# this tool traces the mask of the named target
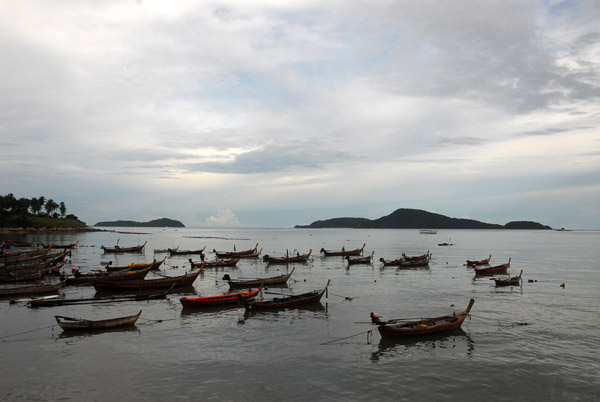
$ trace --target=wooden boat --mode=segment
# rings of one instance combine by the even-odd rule
[[[522,273],[523,273],[523,270],[521,270],[519,275],[513,277],[505,278],[494,278],[495,284],[497,286],[516,286],[520,285]]]
[[[308,253],[301,255],[299,253],[295,256],[277,257],[272,257],[267,254],[263,256],[263,261],[267,262],[267,264],[280,264],[299,263],[306,262],[312,253],[312,249],[309,249]]]
[[[191,298],[184,297],[179,299],[184,309],[185,308],[191,308],[214,307],[233,305],[241,305],[240,298],[247,301],[254,299],[262,289],[260,288],[252,291],[232,293],[222,295]]]
[[[258,258],[262,251],[262,247],[258,252],[252,253],[242,254],[237,256],[236,258],[241,259],[247,259],[254,258]]]
[[[104,250],[104,253],[114,253],[112,254],[122,253],[143,252],[144,248],[147,243],[147,241],[142,245],[141,245],[130,247],[120,247],[118,244],[114,247],[106,247],[102,245],[100,249]]]
[[[172,289],[168,289],[165,291],[160,293],[146,294],[140,294],[117,296],[112,295],[107,297],[80,298],[78,299],[53,298],[49,299],[45,298],[37,298],[29,300],[28,303],[30,307],[50,307],[68,305],[100,304],[102,304],[135,301],[144,301],[160,299],[165,299],[168,292]]]
[[[0,257],[0,261],[5,265],[23,263],[27,263],[32,261],[41,259],[47,255],[51,252],[51,248],[46,248],[39,250],[31,251],[15,253],[9,252],[4,252]]]
[[[186,250],[172,249],[168,249],[168,251],[171,256],[176,255],[186,255],[199,254],[203,254],[206,247],[206,245],[204,248],[196,250]]]
[[[191,265],[191,269],[200,268],[204,264],[205,268],[209,268],[232,267],[236,265],[240,258],[232,258],[234,259],[222,260],[218,260],[210,262],[209,261],[203,262],[195,262],[191,259],[188,259]]]
[[[343,247],[341,251],[335,251],[325,250],[323,247],[320,251],[320,253],[324,253],[325,257],[332,256],[356,256],[360,255],[363,251],[366,244],[365,242],[362,247],[357,249],[351,250],[345,250]]]
[[[225,251],[216,251],[214,248],[213,251],[219,259],[220,258],[234,258],[239,257],[250,254],[255,254],[258,247],[258,242],[255,247],[252,249],[245,250],[241,251],[235,251],[235,250],[231,252]]]
[[[78,245],[78,240],[76,243],[64,244],[51,244],[47,245],[42,242],[40,244],[45,248],[64,249],[72,249],[77,247]]]
[[[38,271],[32,272],[28,271],[27,273],[7,273],[0,275],[0,283],[6,283],[25,282],[38,281],[42,276],[42,272]]]
[[[84,286],[91,285],[98,281],[121,281],[138,279],[142,279],[149,273],[152,268],[148,267],[140,270],[128,271],[104,272],[89,272],[85,274],[78,274],[76,269],[73,276],[63,276],[61,279],[65,285]]]
[[[429,264],[430,258],[424,258],[422,259],[404,260],[399,262],[398,266],[401,268],[420,267],[428,266]]]
[[[466,310],[462,312],[450,314],[432,318],[426,318],[415,321],[404,322],[396,323],[400,320],[379,321],[378,319],[374,322],[380,325],[378,329],[382,337],[394,337],[417,336],[453,330],[459,328],[469,313],[474,303],[474,299],[471,299]]]
[[[53,293],[58,291],[64,284],[60,283],[46,284],[34,285],[28,286],[14,287],[4,288],[0,289],[0,297],[28,295],[36,294]]]
[[[382,262],[383,266],[399,266],[401,262],[405,262],[403,258],[392,260],[385,260],[384,258],[380,258],[379,261]]]
[[[348,261],[348,265],[365,264],[371,264],[374,253],[374,250],[371,255],[364,257],[351,258],[349,255],[344,258]]]
[[[509,257],[509,261],[505,264],[503,264],[491,267],[483,268],[475,268],[475,277],[482,276],[491,276],[501,274],[506,274],[507,270],[510,265],[510,263],[511,259]]]
[[[177,248],[158,249],[153,249],[154,253],[169,253],[171,249],[172,250],[178,250],[179,248],[179,246],[175,247]]]
[[[107,281],[101,280],[94,283],[96,291],[134,290],[159,289],[174,287],[181,287],[192,286],[198,276],[202,273],[204,268],[201,269],[193,273],[187,273],[181,276],[169,277],[165,277],[153,279],[114,281]]]
[[[230,287],[255,287],[271,285],[280,284],[286,283],[291,276],[295,269],[293,266],[289,273],[273,277],[250,279],[238,279],[234,280],[230,278],[228,274],[224,275],[223,280],[228,281]]]
[[[251,311],[258,310],[277,310],[319,302],[323,295],[327,291],[330,281],[329,279],[325,287],[325,288],[305,293],[274,298],[269,300],[257,301],[248,301],[240,298],[240,301],[246,309]]]
[[[476,266],[485,265],[489,264],[489,263],[491,259],[491,253],[490,255],[487,259],[477,260],[466,260],[466,265],[469,266]]]
[[[429,249],[425,254],[416,256],[408,256],[404,253],[402,253],[402,256],[405,261],[411,261],[429,259],[431,256],[431,252],[430,254]]]
[[[134,263],[124,266],[112,266],[112,260],[105,267],[106,270],[110,272],[123,271],[132,271],[141,270],[149,267],[153,270],[154,269],[159,269],[162,264],[166,261],[166,256],[163,260],[157,261],[155,258],[152,263]]]
[[[141,309],[137,315],[100,320],[91,320],[67,317],[63,316],[54,316],[59,326],[65,331],[79,331],[102,330],[122,327],[133,326],[140,316],[142,311]]]

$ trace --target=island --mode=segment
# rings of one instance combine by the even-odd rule
[[[459,218],[453,218],[438,214],[416,209],[401,208],[386,216],[374,220],[363,218],[355,218],[343,217],[316,221],[308,225],[296,225],[295,228],[368,228],[395,229],[422,229],[426,228],[445,229],[536,229],[551,230],[551,227],[536,222],[526,221],[512,221],[504,225],[480,222],[476,220]]]
[[[98,222],[93,226],[100,227],[168,227],[185,228],[184,224],[179,221],[166,218],[162,218],[144,222],[140,222],[125,220],[110,221]]]

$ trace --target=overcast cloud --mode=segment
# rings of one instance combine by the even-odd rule
[[[93,226],[97,221],[128,219],[143,221],[164,217],[181,220],[186,226],[291,226],[339,216],[378,218],[400,208],[418,208],[446,215],[503,224],[512,220],[532,220],[553,226],[600,230],[600,1],[307,1],[59,1],[0,1],[0,192],[18,197],[45,197],[65,202],[69,211]]]

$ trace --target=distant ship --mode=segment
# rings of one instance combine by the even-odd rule
[[[420,234],[435,234],[439,231],[438,230],[432,229],[422,229],[424,230],[420,230]]]

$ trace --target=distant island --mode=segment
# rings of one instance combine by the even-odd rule
[[[316,221],[308,225],[296,225],[295,228],[354,228],[409,229],[521,229],[553,229],[550,227],[536,222],[526,221],[512,221],[504,225],[486,223],[470,219],[453,218],[438,214],[416,209],[411,209],[401,208],[386,216],[373,220],[362,218],[357,218],[343,217]]]
[[[185,227],[184,224],[179,221],[166,218],[159,219],[153,220],[146,222],[138,222],[126,220],[109,221],[99,222],[93,226],[100,227],[176,227],[181,228]]]

